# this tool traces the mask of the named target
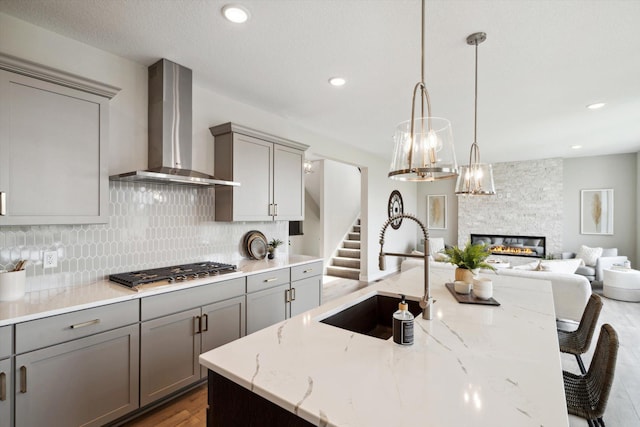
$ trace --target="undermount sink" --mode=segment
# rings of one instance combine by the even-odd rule
[[[354,332],[386,340],[392,336],[392,317],[394,312],[398,310],[398,305],[401,298],[376,294],[360,302],[346,308],[339,312],[319,321],[320,322]],[[408,306],[408,310],[416,317],[420,315],[422,311],[418,301],[406,300]]]

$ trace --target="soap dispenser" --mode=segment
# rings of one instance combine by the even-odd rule
[[[409,345],[413,344],[414,338],[414,317],[408,310],[408,305],[405,300],[405,296],[401,294],[401,300],[399,304],[399,309],[393,315],[393,338],[394,342],[403,345]]]

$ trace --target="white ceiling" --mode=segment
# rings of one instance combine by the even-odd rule
[[[219,10],[227,1],[207,0],[0,0],[0,11],[148,66],[163,56],[192,69],[196,83],[296,122],[301,126],[387,158],[391,157],[393,132],[397,123],[409,119],[413,86],[420,80],[420,0],[232,0],[250,9],[251,19],[241,26],[224,21]],[[485,31],[489,37],[479,48],[479,91],[478,138],[483,160],[493,162],[540,158],[586,156],[640,151],[640,48],[636,39],[640,17],[640,0],[427,0],[426,81],[433,103],[433,114],[451,119],[459,162],[466,162],[473,137],[473,93],[474,49],[464,41],[472,32]],[[326,81],[333,76],[343,76],[349,81],[343,88],[332,88]],[[584,106],[600,100],[608,105],[594,112]],[[584,146],[580,151],[569,148],[575,143]]]

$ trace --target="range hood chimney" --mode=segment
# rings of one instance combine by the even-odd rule
[[[165,59],[162,59],[149,67],[148,88],[149,95],[148,114],[148,169],[110,176],[110,180],[144,182],[198,186],[214,186],[218,185],[239,186],[237,182],[220,180],[210,175],[192,170],[192,70]]]

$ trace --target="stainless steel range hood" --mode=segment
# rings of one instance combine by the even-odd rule
[[[149,67],[148,90],[149,94],[148,117],[149,139],[148,156],[148,169],[130,172],[111,176],[111,180],[144,182],[198,186],[240,186],[237,182],[221,180],[210,175],[192,170],[192,70],[165,59],[162,59]]]

